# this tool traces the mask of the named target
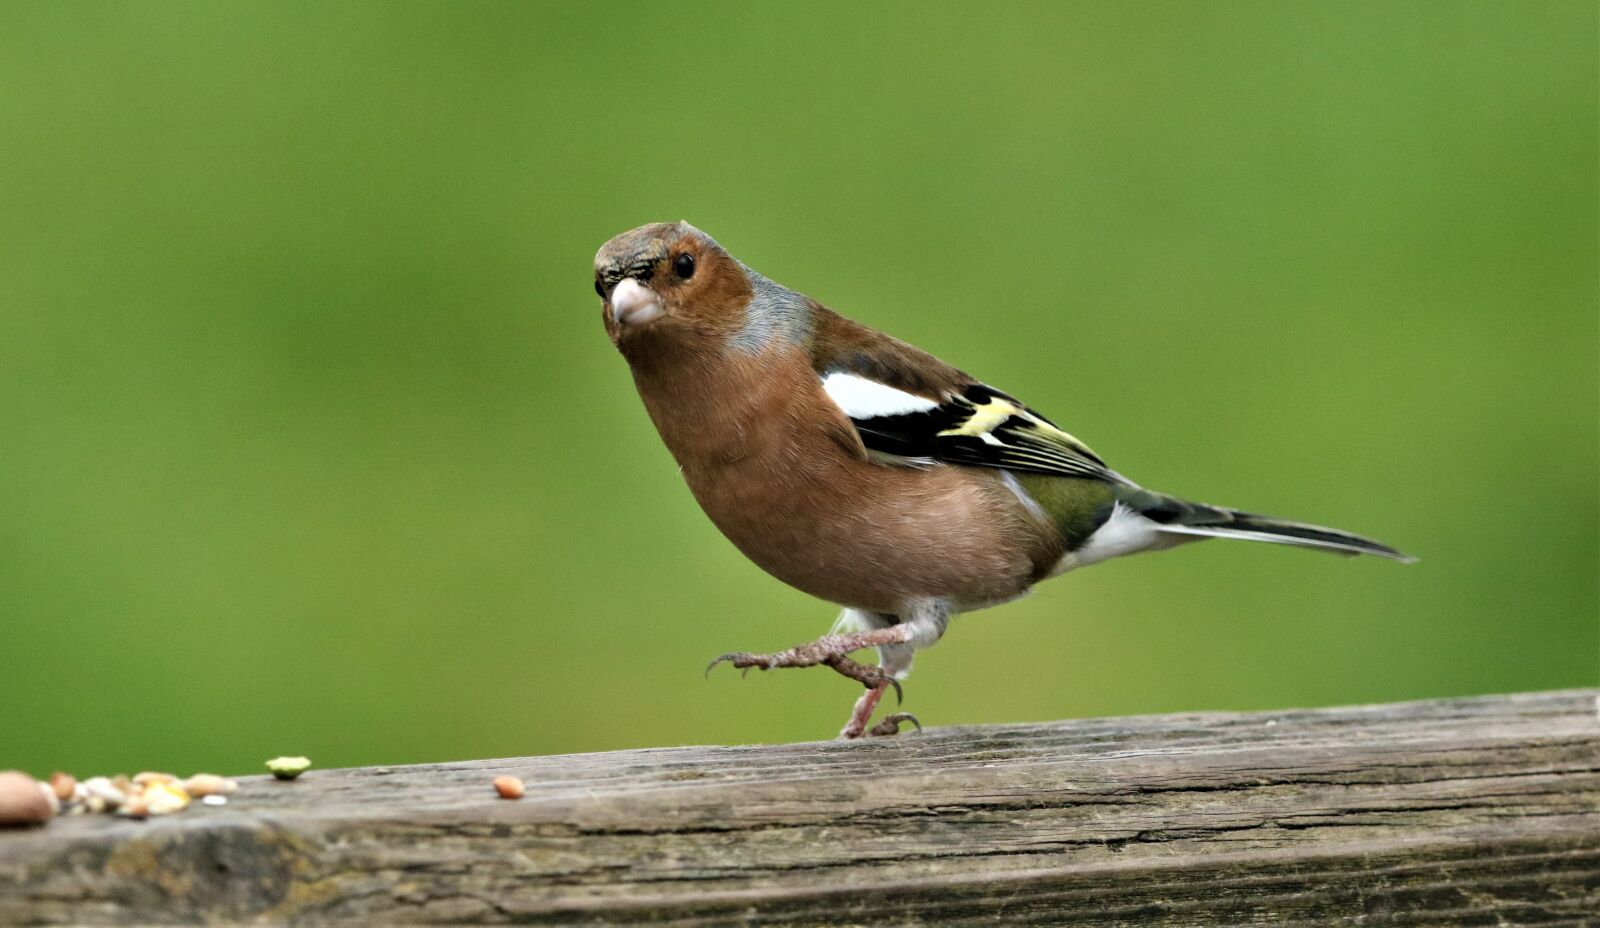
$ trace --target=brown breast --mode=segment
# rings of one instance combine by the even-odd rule
[[[720,530],[752,561],[788,584],[830,602],[879,612],[898,613],[912,600],[934,597],[950,600],[957,608],[974,608],[1018,596],[1053,565],[1061,553],[1057,534],[1026,508],[996,472],[939,465],[918,469],[874,463],[866,457],[853,427],[822,390],[808,358],[796,346],[779,345],[758,356],[731,354],[676,358],[673,364],[633,364],[635,379],[647,409],[700,504]]]

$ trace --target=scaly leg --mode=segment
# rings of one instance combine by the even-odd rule
[[[858,738],[865,732],[868,723],[887,687],[885,683],[877,686],[868,687],[861,697],[857,700],[847,723],[841,731],[839,737],[846,740]]]
[[[950,612],[946,603],[930,599],[904,617],[848,609],[841,621],[869,626],[866,630],[832,635],[773,654],[729,653],[716,658],[707,668],[707,674],[718,664],[726,661],[743,670],[826,665],[842,675],[862,683],[867,691],[856,701],[846,726],[839,732],[842,739],[854,739],[868,733],[877,736],[898,734],[899,726],[908,721],[921,731],[920,723],[910,713],[894,713],[868,731],[867,725],[886,690],[892,685],[899,699],[903,694],[897,678],[909,672],[914,650],[936,642],[947,626]],[[847,655],[868,646],[879,650],[880,668],[868,667],[850,659]]]
[[[866,666],[850,659],[849,654],[862,648],[905,644],[912,639],[912,631],[903,624],[866,631],[825,636],[815,641],[772,654],[756,654],[745,652],[734,652],[718,656],[707,668],[707,673],[721,662],[728,662],[741,669],[757,668],[763,670],[787,667],[829,666],[842,675],[861,683],[870,690],[892,686],[900,693],[899,683],[882,669]],[[867,709],[869,714],[877,699]]]

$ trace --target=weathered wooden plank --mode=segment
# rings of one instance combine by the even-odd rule
[[[1109,925],[1271,924],[1600,924],[1600,722],[1594,690],[1249,715],[1216,713],[943,729],[896,739],[754,747],[695,747],[402,767],[315,771],[293,784],[247,777],[230,805],[141,823],[95,816],[61,819],[45,830],[0,835],[0,922],[349,921],[372,923],[490,921],[548,924],[1040,924]],[[527,781],[526,799],[496,799],[489,780],[507,772]]]

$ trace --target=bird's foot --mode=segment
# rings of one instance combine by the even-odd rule
[[[922,728],[920,722],[912,713],[900,712],[887,716],[871,729],[868,734],[874,736],[890,736],[900,734],[900,725],[909,722],[920,735]]]
[[[868,731],[867,724],[885,692],[892,687],[899,702],[904,697],[901,685],[892,674],[880,668],[865,665],[848,658],[849,654],[861,648],[903,644],[908,640],[908,629],[903,625],[860,632],[826,636],[815,641],[771,654],[736,652],[721,655],[707,666],[707,674],[719,664],[726,662],[746,672],[752,668],[763,670],[787,667],[829,666],[838,673],[863,685],[866,689],[855,705],[849,720],[839,736],[844,739],[855,739],[865,734],[890,735],[898,733],[900,723],[908,721],[920,728],[914,717],[904,713],[893,714]]]
[[[725,661],[746,672],[751,668],[766,670],[789,667],[829,666],[841,675],[861,683],[870,691],[877,690],[880,696],[885,687],[894,687],[898,701],[904,697],[900,683],[883,670],[856,662],[846,655],[865,647],[895,642],[887,637],[868,632],[842,635],[832,635],[776,653],[764,654],[733,652],[719,656],[708,665],[706,673]]]
[[[868,689],[856,702],[849,720],[838,736],[843,740],[854,740],[865,734],[873,736],[886,736],[898,734],[900,724],[910,721],[920,733],[921,725],[913,715],[903,712],[890,715],[868,730],[867,725],[887,686],[879,686]]]

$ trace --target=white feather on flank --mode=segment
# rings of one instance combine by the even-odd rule
[[[1078,549],[1065,553],[1050,574],[1054,576],[1075,568],[1092,564],[1112,558],[1163,546],[1163,534],[1161,525],[1119,502],[1115,503],[1110,517]]]
[[[937,402],[856,375],[842,372],[833,372],[823,378],[823,386],[826,393],[850,418],[859,419],[927,411],[937,408]]]
[[[1000,474],[1004,485],[1034,516],[1046,522],[1050,522],[1050,517],[1043,508],[1023,487],[1015,474],[1008,470],[1000,470]]]
[[[868,448],[867,453],[868,458],[878,463],[887,465],[909,467],[916,469],[926,469],[940,464],[936,459],[923,456],[915,457],[896,455]]]
[[[845,607],[831,628],[829,634],[836,634],[865,631],[878,627],[880,623],[871,613],[849,607]]]

